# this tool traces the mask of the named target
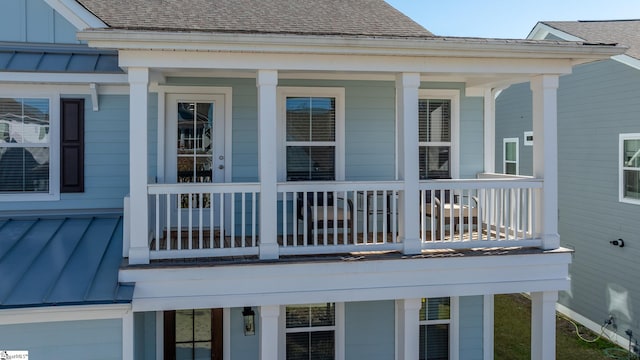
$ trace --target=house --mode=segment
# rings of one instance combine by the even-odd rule
[[[574,65],[608,58],[625,50],[616,46],[573,42],[436,37],[381,0],[273,1],[18,0],[2,4],[3,47],[0,76],[2,174],[10,179],[0,193],[0,346],[10,351],[28,351],[33,358],[136,359],[277,359],[296,358],[351,359],[480,359],[493,357],[493,294],[532,292],[532,359],[555,358],[555,304],[558,292],[569,288],[570,250],[560,247],[557,227],[556,96],[559,74],[570,74]],[[535,178],[518,179],[492,174],[493,94],[496,88],[530,79],[536,132],[546,134],[534,143]]]
[[[616,327],[608,326],[609,334],[619,343],[628,346],[630,337],[624,332],[629,328],[634,335],[639,331],[637,314],[640,307],[640,286],[633,278],[637,269],[635,248],[638,241],[637,221],[640,216],[638,161],[640,130],[638,97],[640,92],[640,20],[618,20],[614,21],[558,21],[538,23],[529,35],[529,39],[552,39],[556,41],[587,41],[593,43],[618,43],[627,47],[626,52],[601,61],[576,66],[571,74],[561,75],[558,93],[558,211],[558,226],[562,246],[575,250],[570,270],[571,286],[569,290],[560,292],[558,309],[598,332],[611,316]],[[532,141],[535,145],[539,133],[531,125],[531,106],[529,84],[521,83],[510,87],[501,92],[496,101],[496,171],[532,176]]]

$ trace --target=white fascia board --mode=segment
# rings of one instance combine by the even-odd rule
[[[81,30],[92,28],[106,28],[107,25],[81,5],[74,0],[43,0],[51,7],[73,25],[76,29]]]
[[[110,305],[85,305],[63,306],[33,307],[35,308],[20,308],[0,310],[0,325],[35,323],[57,322],[64,321],[93,320],[116,319],[122,318],[133,309],[131,304],[114,304]]]
[[[261,53],[250,54],[231,52],[196,52],[133,50],[120,50],[119,55],[119,66],[123,68],[138,67],[176,69],[228,69],[237,70],[278,69],[296,71],[394,72],[413,72],[434,74],[438,73],[453,74],[505,74],[509,75],[536,74],[565,74],[571,72],[572,64],[570,59],[540,59],[522,58],[518,59],[498,58],[449,58],[439,57],[427,58],[418,56],[354,55],[349,56],[330,54],[303,54]]]
[[[640,60],[630,56],[626,55],[619,55],[617,56],[613,56],[612,59],[626,65],[634,68],[640,70]]]
[[[528,36],[527,39],[536,40],[544,40],[547,35],[550,34],[560,38],[566,41],[582,42],[586,40],[572,35],[563,31],[556,29],[547,25],[543,23],[539,22],[534,28]]]
[[[0,82],[38,83],[80,84],[98,83],[99,84],[128,84],[128,79],[126,74],[87,74],[65,73],[24,72],[0,72]]]
[[[570,252],[524,255],[485,256],[454,258],[414,258],[410,259],[304,263],[287,263],[223,266],[203,268],[127,269],[120,271],[120,281],[135,281],[136,285],[133,302],[133,311],[148,311],[205,307],[257,306],[298,303],[389,300],[403,298],[417,298],[426,296],[463,296],[530,291],[556,291],[569,289],[568,268],[571,258]]]
[[[490,58],[500,57],[509,58],[574,58],[601,58],[619,54],[622,51],[612,46],[584,46],[577,44],[544,43],[496,39],[450,38],[437,37],[429,38],[377,38],[353,37],[297,35],[251,34],[234,34],[187,32],[176,33],[147,31],[107,30],[96,29],[79,32],[78,39],[88,41],[90,46],[101,48],[198,51],[260,52],[297,54],[303,53],[316,54],[423,56]]]

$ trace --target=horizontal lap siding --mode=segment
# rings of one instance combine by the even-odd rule
[[[459,297],[459,335],[460,339],[459,344],[459,358],[467,360],[483,359],[483,296]]]
[[[495,111],[495,171],[498,173],[503,173],[503,138],[519,138],[519,171],[520,175],[532,175],[532,169],[533,163],[531,146],[524,146],[524,131],[532,131],[532,98],[529,81],[525,83],[515,84],[506,89],[500,94],[496,100]]]
[[[94,113],[89,95],[85,97],[85,191],[81,193],[60,194],[60,201],[26,202],[0,202],[0,211],[7,210],[46,210],[81,209],[122,208],[123,198],[129,191],[129,125],[128,121],[129,113],[129,97],[125,95],[101,95],[99,99],[100,111]],[[156,126],[155,121],[150,121],[149,146],[152,151],[149,157],[150,173],[155,171]],[[156,95],[152,95],[149,102],[149,119],[155,119],[157,111]],[[65,97],[84,97],[75,95],[61,95]]]
[[[395,301],[380,301],[372,302],[350,302],[345,304],[345,359],[368,359],[372,360],[383,359],[393,359],[395,352]]]
[[[640,270],[637,259],[640,253],[635,245],[640,243],[638,224],[640,217],[640,206],[620,203],[618,199],[618,181],[619,133],[640,133],[640,71],[611,60],[576,67],[573,74],[561,77],[558,99],[559,107],[559,227],[562,243],[577,250],[570,268],[572,276],[571,292],[561,295],[560,302],[597,323],[601,323],[610,313],[614,315],[620,331],[630,328],[636,329],[639,319],[634,311],[640,307],[640,283],[633,281]],[[623,248],[613,247],[608,241],[623,238],[628,245]]]
[[[612,60],[575,66],[572,74],[561,77],[558,91],[559,185],[559,230],[562,245],[576,250],[570,268],[571,278],[571,291],[560,294],[560,302],[596,323],[601,323],[610,314],[614,314],[620,333],[628,328],[636,329],[640,319],[634,310],[640,308],[640,283],[634,280],[640,268],[637,263],[640,234],[638,223],[640,216],[640,206],[620,203],[618,197],[619,133],[640,133],[640,71]],[[501,94],[496,105],[496,157],[501,163],[501,131],[508,126],[506,120],[520,114],[527,119],[527,130],[521,123],[518,131],[530,130],[531,117],[529,83],[513,85]],[[610,245],[609,240],[623,238],[627,246],[620,248]],[[521,170],[523,155],[530,156],[532,148],[528,147],[523,151],[521,139]]]
[[[36,359],[72,359],[95,360],[114,360],[122,358],[122,320],[93,320],[7,325],[0,325],[0,347],[4,350],[24,350],[29,351],[29,358]]]

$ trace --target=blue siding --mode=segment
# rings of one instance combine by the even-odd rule
[[[45,43],[80,43],[76,38],[76,28],[71,24],[42,0],[11,0],[9,1],[2,1],[2,11],[0,11],[0,41]]]
[[[495,129],[495,169],[497,173],[503,173],[503,138],[519,138],[519,174],[531,176],[533,164],[532,146],[524,146],[524,131],[532,131],[532,95],[529,82],[524,83],[515,84],[502,92],[496,100],[495,111],[496,126]]]
[[[252,336],[244,336],[243,319],[242,314],[243,308],[232,308],[230,315],[230,349],[231,359],[235,360],[254,359],[259,359],[259,342],[260,320],[259,307],[254,307],[255,315],[255,325],[256,335]]]
[[[459,345],[459,358],[467,360],[483,360],[483,296],[459,297],[459,334],[460,338]]]
[[[134,314],[134,347],[135,353],[134,358],[137,360],[156,360],[156,312],[138,312]]]
[[[345,304],[345,359],[393,359],[395,355],[395,301],[378,301],[376,302],[351,302]]]
[[[0,348],[8,350],[29,350],[29,358],[38,359],[53,359],[116,360],[122,358],[122,323],[120,319],[107,320],[73,321],[8,325],[0,325]]]

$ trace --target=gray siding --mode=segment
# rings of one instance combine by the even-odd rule
[[[495,152],[495,171],[498,173],[503,173],[503,138],[519,138],[519,171],[520,175],[532,175],[532,146],[524,146],[524,131],[532,131],[532,94],[528,82],[513,85],[502,92],[496,100],[495,111],[496,124],[495,135],[496,145]]]
[[[618,146],[620,133],[640,133],[640,71],[610,60],[575,67],[572,75],[561,76],[558,97],[559,179],[559,230],[562,245],[576,250],[570,267],[571,279],[571,291],[560,294],[560,302],[573,310],[599,324],[611,313],[615,316],[621,335],[629,327],[635,332],[640,331],[640,319],[637,311],[640,307],[640,282],[634,280],[640,268],[638,264],[640,237],[638,222],[640,215],[640,206],[618,202]],[[620,248],[610,245],[609,240],[623,238],[627,246]],[[511,88],[500,96],[508,94]]]
[[[459,345],[459,358],[467,360],[483,360],[483,306],[484,300],[482,296],[459,297],[459,314],[460,318],[459,325],[459,334],[460,338]]]
[[[0,12],[0,41],[45,43],[80,43],[76,38],[76,28],[60,15],[56,12],[43,0],[6,0],[2,2],[2,9]]]
[[[56,322],[8,325],[0,325],[0,348],[4,350],[29,350],[29,358],[38,359],[55,359],[116,360],[122,358],[122,322],[118,319],[113,320],[99,320]]]
[[[394,358],[395,350],[395,301],[379,301],[377,302],[351,302],[345,304],[345,359],[390,359]]]

